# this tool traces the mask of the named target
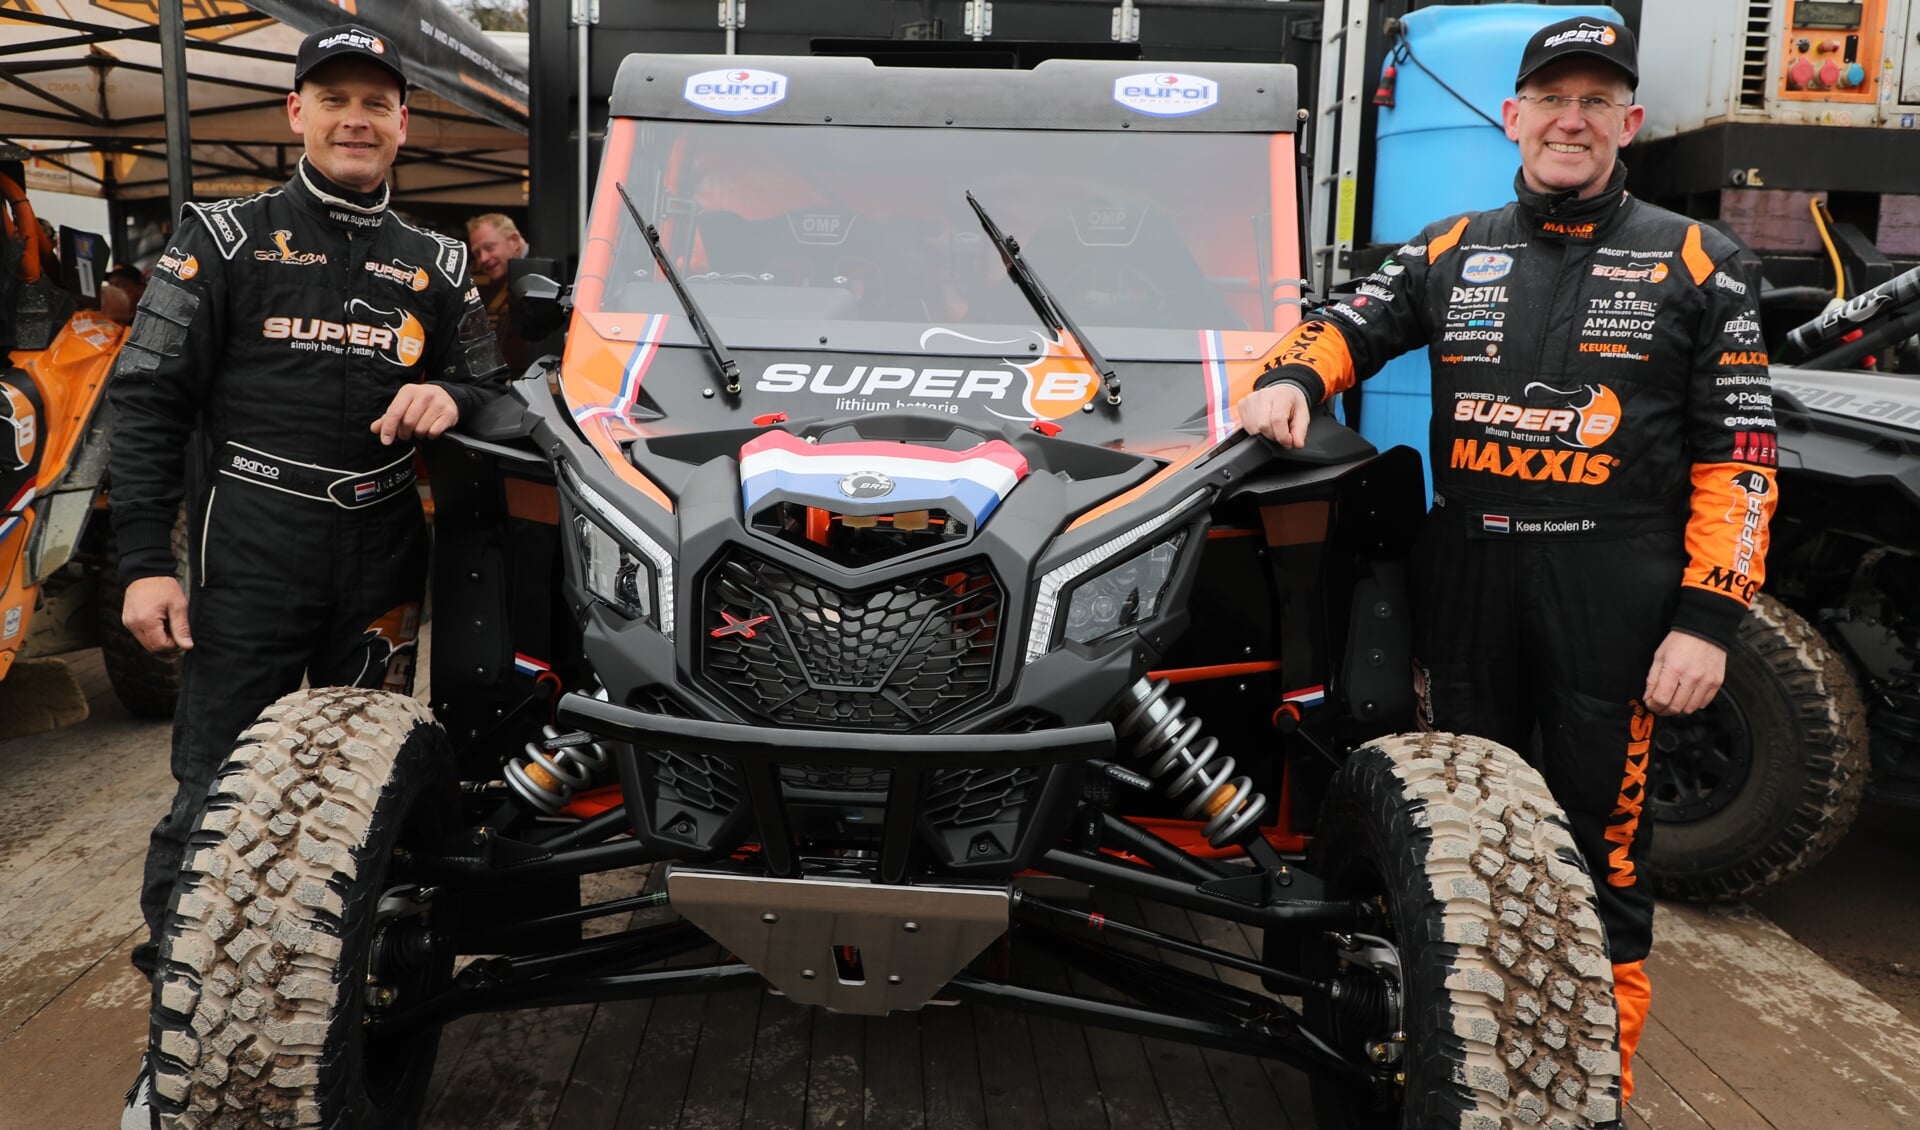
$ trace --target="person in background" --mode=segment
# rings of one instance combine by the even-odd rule
[[[155,980],[173,889],[214,778],[243,731],[266,707],[303,684],[411,690],[429,541],[415,481],[415,443],[438,436],[496,396],[503,368],[460,241],[416,228],[391,211],[388,172],[407,135],[407,81],[398,53],[376,33],[350,24],[314,32],[299,47],[287,102],[290,126],[305,146],[297,171],[284,186],[248,197],[187,206],[155,267],[112,375],[111,520],[119,543],[125,624],[150,652],[185,651],[171,750],[177,793],[152,833],[140,898],[148,935],[132,954],[134,966]],[[155,1126],[156,1072],[182,1086],[181,1066],[150,1053],[127,1096],[122,1130]],[[191,595],[180,585],[172,534],[183,499],[193,519]],[[188,449],[198,452],[208,473],[187,480]]]
[[[1634,102],[1638,60],[1632,31],[1615,22],[1582,16],[1548,25],[1529,40],[1503,120],[1522,157],[1512,205],[1434,222],[1348,296],[1310,315],[1283,339],[1270,368],[1238,407],[1245,429],[1288,447],[1303,444],[1311,407],[1372,375],[1398,353],[1425,344],[1432,369],[1431,454],[1435,499],[1413,549],[1415,646],[1433,729],[1485,736],[1529,755],[1564,811],[1595,884],[1618,1000],[1623,1092],[1633,1094],[1632,1058],[1652,1000],[1643,962],[1652,946],[1653,898],[1645,872],[1652,821],[1644,809],[1658,718],[1697,712],[1720,691],[1729,647],[1763,580],[1769,521],[1776,504],[1776,430],[1753,281],[1742,272],[1735,243],[1712,228],[1631,197],[1618,153],[1638,132],[1647,110]]]
[[[100,295],[100,310],[103,315],[122,325],[131,325],[139,302],[146,289],[146,278],[139,269],[124,264],[115,267],[107,273]]]
[[[508,283],[508,261],[530,255],[529,245],[511,218],[498,212],[474,216],[467,223],[468,241],[477,275],[488,316],[512,376],[519,377],[531,362],[531,349],[512,324]]]

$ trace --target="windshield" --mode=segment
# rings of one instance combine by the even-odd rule
[[[1299,276],[1291,135],[966,130],[641,121],[614,122],[576,297],[581,309],[640,313],[677,312],[679,308],[611,185],[624,183],[693,295],[730,345],[794,345],[830,322],[841,347],[894,338],[905,328],[950,327],[988,339],[1035,327],[1037,319],[964,199],[969,189],[1022,250],[1043,281],[1098,345],[1128,355],[1191,352],[1194,330],[1272,330],[1293,287],[1278,281]],[[1140,331],[1183,331],[1144,335],[1166,339],[1169,349],[1142,348]]]

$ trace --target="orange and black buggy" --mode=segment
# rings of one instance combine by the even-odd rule
[[[1028,71],[877,67],[856,58],[631,56],[620,72],[582,264],[570,288],[522,281],[530,338],[567,310],[565,345],[433,456],[437,550],[431,703],[363,690],[313,689],[278,702],[241,738],[193,839],[165,928],[151,1039],[162,1125],[409,1126],[420,1108],[441,1024],[473,1012],[765,985],[800,1003],[871,1016],[954,998],[1284,1060],[1308,1070],[1324,1127],[1604,1127],[1620,1115],[1615,1003],[1590,881],[1546,787],[1514,752],[1478,739],[1415,731],[1403,562],[1424,501],[1417,455],[1377,451],[1328,418],[1285,458],[1237,429],[1232,411],[1300,311],[1296,74],[1279,65],[1050,61]],[[1203,913],[1262,933],[1259,958],[1097,914],[1086,893]],[[579,877],[652,863],[648,887],[581,906]],[[1038,953],[1123,993],[1101,998],[1030,977]],[[582,940],[582,922],[639,910],[632,929]]]

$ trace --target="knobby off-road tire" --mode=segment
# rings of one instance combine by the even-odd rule
[[[1618,1117],[1620,1084],[1614,988],[1591,882],[1560,811],[1539,775],[1511,750],[1482,738],[1435,733],[1387,737],[1355,751],[1333,778],[1310,852],[1309,869],[1340,895],[1380,899],[1404,973],[1405,1085],[1396,1104],[1330,1077],[1315,1076],[1310,1084],[1319,1125],[1375,1130],[1491,1130],[1594,1127]],[[1323,1006],[1309,1009],[1308,1020],[1347,1053],[1381,1033],[1345,1032]],[[1318,977],[1334,972],[1333,946],[1325,938],[1307,943],[1306,970]]]
[[[156,1106],[165,1129],[318,1126],[331,1130],[367,1130],[412,1125],[432,1069],[437,1031],[380,1044],[366,1035],[367,977],[380,895],[406,878],[395,848],[437,845],[458,816],[458,800],[449,745],[423,704],[386,692],[328,688],[291,694],[266,710],[225,765],[194,834],[164,929],[155,989],[150,1049],[156,1058]],[[380,978],[397,989],[400,1007],[446,983],[451,962],[437,955]]]
[[[105,555],[110,565],[100,580],[94,604],[103,664],[116,697],[135,717],[155,719],[172,717],[178,701],[181,681],[181,653],[176,652],[163,656],[153,654],[137,641],[122,620],[125,589],[118,576],[118,550],[109,525]],[[172,546],[176,560],[182,563],[181,584],[191,591],[185,564],[188,560],[187,518],[184,507],[177,517],[172,536]]]
[[[1732,901],[1747,898],[1797,875],[1825,856],[1854,823],[1869,780],[1869,742],[1865,710],[1855,681],[1842,660],[1809,623],[1774,599],[1757,597],[1727,657],[1726,678],[1718,698],[1704,712],[1660,723],[1649,773],[1650,807],[1655,821],[1649,871],[1660,894],[1698,901]]]

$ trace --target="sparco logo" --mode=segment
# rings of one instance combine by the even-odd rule
[[[1548,48],[1556,47],[1566,43],[1589,43],[1601,45],[1612,45],[1616,39],[1616,33],[1613,28],[1606,26],[1596,26],[1583,23],[1577,27],[1547,38],[1541,46]]]
[[[231,460],[231,468],[242,473],[271,480],[278,480],[282,471],[277,465],[269,464],[237,453]]]
[[[838,485],[841,493],[852,499],[865,500],[885,497],[894,490],[895,485],[891,477],[876,471],[861,471],[848,474],[841,478]]]

